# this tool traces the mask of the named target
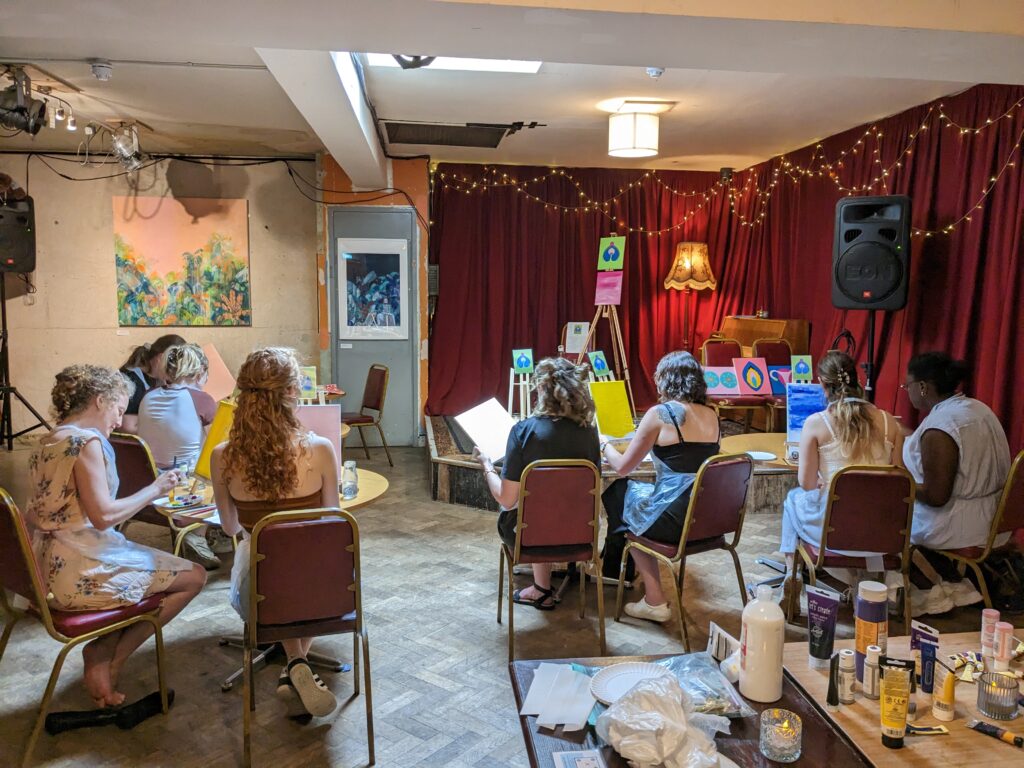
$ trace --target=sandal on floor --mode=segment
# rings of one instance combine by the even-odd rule
[[[531,585],[540,593],[540,597],[535,599],[523,598],[520,597],[522,590],[514,590],[512,597],[512,602],[523,605],[529,605],[539,610],[554,610],[556,606],[553,598],[554,590],[541,588],[535,584]]]

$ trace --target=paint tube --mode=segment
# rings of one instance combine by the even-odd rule
[[[922,638],[920,646],[921,664],[921,677],[920,692],[925,706],[930,705],[933,693],[935,670],[935,662],[938,651],[938,644],[932,642],[926,638]]]
[[[839,708],[838,679],[839,677],[839,654],[837,653],[832,656],[830,664],[829,683],[826,703],[826,707],[829,712],[837,712]]]
[[[881,738],[883,746],[892,749],[903,748],[907,719],[907,710],[910,698],[911,682],[914,666],[914,661],[884,657],[880,662],[881,674],[881,693],[880,704]]]
[[[936,629],[916,620],[911,620],[910,644],[910,648],[915,664],[915,676],[919,683],[922,672],[922,661],[920,645],[922,639],[929,639],[938,645],[940,632]]]
[[[1007,730],[991,724],[981,721],[975,719],[968,722],[967,727],[1005,742],[1019,748],[1024,748],[1024,737],[1015,734]]]
[[[906,727],[906,736],[919,736],[948,735],[950,730],[945,726],[940,725],[926,726],[911,725],[909,723]]]
[[[916,721],[917,715],[917,685],[915,677],[912,669],[910,677],[910,688],[908,700],[906,721],[908,724]]]
[[[722,662],[725,660],[739,649],[739,641],[714,622],[710,622],[709,627],[709,637],[706,652],[717,662]]]
[[[824,668],[829,666],[833,650],[840,597],[839,593],[833,590],[816,586],[806,585],[808,612],[808,634],[809,650],[808,663],[811,668]]]
[[[948,666],[937,658],[934,665],[934,677],[932,707],[932,714],[935,719],[947,722],[953,720],[955,715],[955,686],[957,679],[955,672]]]

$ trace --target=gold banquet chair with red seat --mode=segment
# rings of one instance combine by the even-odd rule
[[[358,429],[362,446],[368,460],[370,455],[364,431],[364,427],[375,427],[378,431],[390,466],[394,466],[388,445],[381,425],[389,380],[389,368],[381,364],[373,364],[369,368],[364,388],[360,410],[356,412],[342,412],[341,417],[342,423]],[[366,413],[371,410],[376,413]]]
[[[0,487],[0,604],[5,620],[3,633],[0,637],[0,657],[1,661],[15,624],[28,615],[42,623],[49,636],[63,645],[54,663],[40,706],[38,715],[24,752],[21,766],[27,766],[45,721],[59,675],[68,653],[77,646],[113,632],[118,632],[136,623],[147,622],[154,626],[158,678],[162,712],[166,715],[169,707],[164,668],[164,646],[158,612],[166,593],[156,593],[133,605],[108,610],[66,611],[51,609],[47,603],[43,580],[31,546],[26,526],[17,507],[7,492]],[[23,611],[14,608],[6,595],[7,591],[28,601],[30,607]]]
[[[756,358],[763,358],[768,369],[769,377],[773,366],[791,366],[792,360],[792,349],[788,341],[782,338],[762,338],[754,341],[752,347],[752,355]],[[766,404],[768,419],[766,431],[774,433],[777,420],[780,414],[784,420],[787,405],[786,396],[782,395],[771,394],[766,397]]]
[[[734,411],[744,413],[744,432],[749,432],[752,415],[757,412],[766,412],[766,419],[770,419],[770,412],[768,408],[768,398],[761,395],[707,395],[707,401],[720,417]],[[741,344],[737,340],[722,338],[708,338],[701,347],[701,361],[703,366],[733,366],[733,359],[744,357]]]

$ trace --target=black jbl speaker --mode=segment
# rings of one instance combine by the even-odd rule
[[[36,266],[36,251],[33,201],[30,196],[20,200],[8,200],[6,204],[0,204],[0,272],[28,273],[34,271]]]
[[[832,270],[832,303],[837,309],[899,310],[907,304],[909,270],[910,198],[902,195],[871,197],[846,197],[837,202]]]

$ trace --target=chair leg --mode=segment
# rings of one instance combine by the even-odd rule
[[[364,628],[361,634],[361,639],[362,653],[364,665],[365,687],[365,700],[367,724],[367,735],[369,758],[369,765],[375,765],[375,753],[372,702],[371,669],[368,642],[368,636]]]
[[[985,578],[982,571],[977,563],[972,561],[967,563],[971,568],[976,576],[983,599],[985,607],[989,609],[993,607],[990,595]],[[2,644],[0,644],[0,657],[2,657]]]
[[[251,723],[253,706],[252,705],[253,700],[250,692],[253,685],[252,676],[252,651],[247,641],[243,651],[243,765],[247,768],[251,767]]]
[[[11,613],[5,617],[5,624],[2,636],[0,636],[0,661],[2,661],[9,639],[13,631],[14,626],[22,617],[19,615]]]
[[[686,652],[690,653],[690,645],[683,607],[682,596],[685,572],[685,558],[680,561],[677,588],[673,590],[678,612],[678,618],[681,638]]]
[[[362,446],[367,460],[371,459],[367,443],[364,432],[364,428],[361,426],[357,426]]]
[[[909,566],[903,569],[904,610],[904,631],[908,636],[911,632],[911,627],[912,615],[910,589]]]
[[[358,696],[360,693],[360,675],[361,651],[361,642],[360,633],[357,629],[353,634],[353,666],[354,694]]]
[[[389,462],[389,465],[393,467],[394,466],[388,445],[383,431],[379,421],[376,423],[376,427],[379,433],[382,444]]]
[[[508,583],[507,588],[508,592],[507,597],[508,609],[508,659],[510,663],[514,660],[514,630],[513,575],[513,566],[511,558],[506,558],[507,574]]]
[[[497,602],[497,623],[501,624],[502,605],[504,586],[505,556],[504,548],[502,545],[499,555],[498,593]]]
[[[744,578],[742,573],[741,566],[736,550],[729,546],[728,551],[732,558],[741,596],[742,604],[746,606],[748,599]]]
[[[577,571],[579,579],[579,618],[581,619],[585,618],[585,607],[586,593],[585,595],[587,577],[583,569],[577,568]],[[604,588],[599,584],[597,588],[599,592]]]
[[[77,643],[73,642],[65,645],[59,653],[52,669],[40,706],[38,716],[28,741],[22,761],[23,768],[27,768],[30,764],[32,755],[39,736],[42,730],[59,675],[68,653]]]
[[[154,617],[151,621],[154,627],[154,634],[156,650],[156,654],[158,678],[158,683],[161,696],[161,706],[163,714],[167,714],[169,710],[168,694],[167,690],[166,681],[163,638],[162,635],[162,628],[158,619]]]
[[[624,590],[624,585],[628,554],[631,547],[631,542],[627,542],[623,550],[620,566],[620,572],[617,587],[616,603],[614,619],[617,622],[621,621],[621,615]]]
[[[750,432],[752,417],[752,412],[749,408],[745,411],[744,424],[744,434],[748,433]]]
[[[597,596],[599,627],[599,635],[600,655],[604,657],[607,653],[606,643],[605,622],[604,594],[603,583],[598,582],[597,589]],[[595,558],[595,570],[597,574],[602,574],[602,567],[600,558]],[[580,574],[581,580],[586,580],[586,574]]]

